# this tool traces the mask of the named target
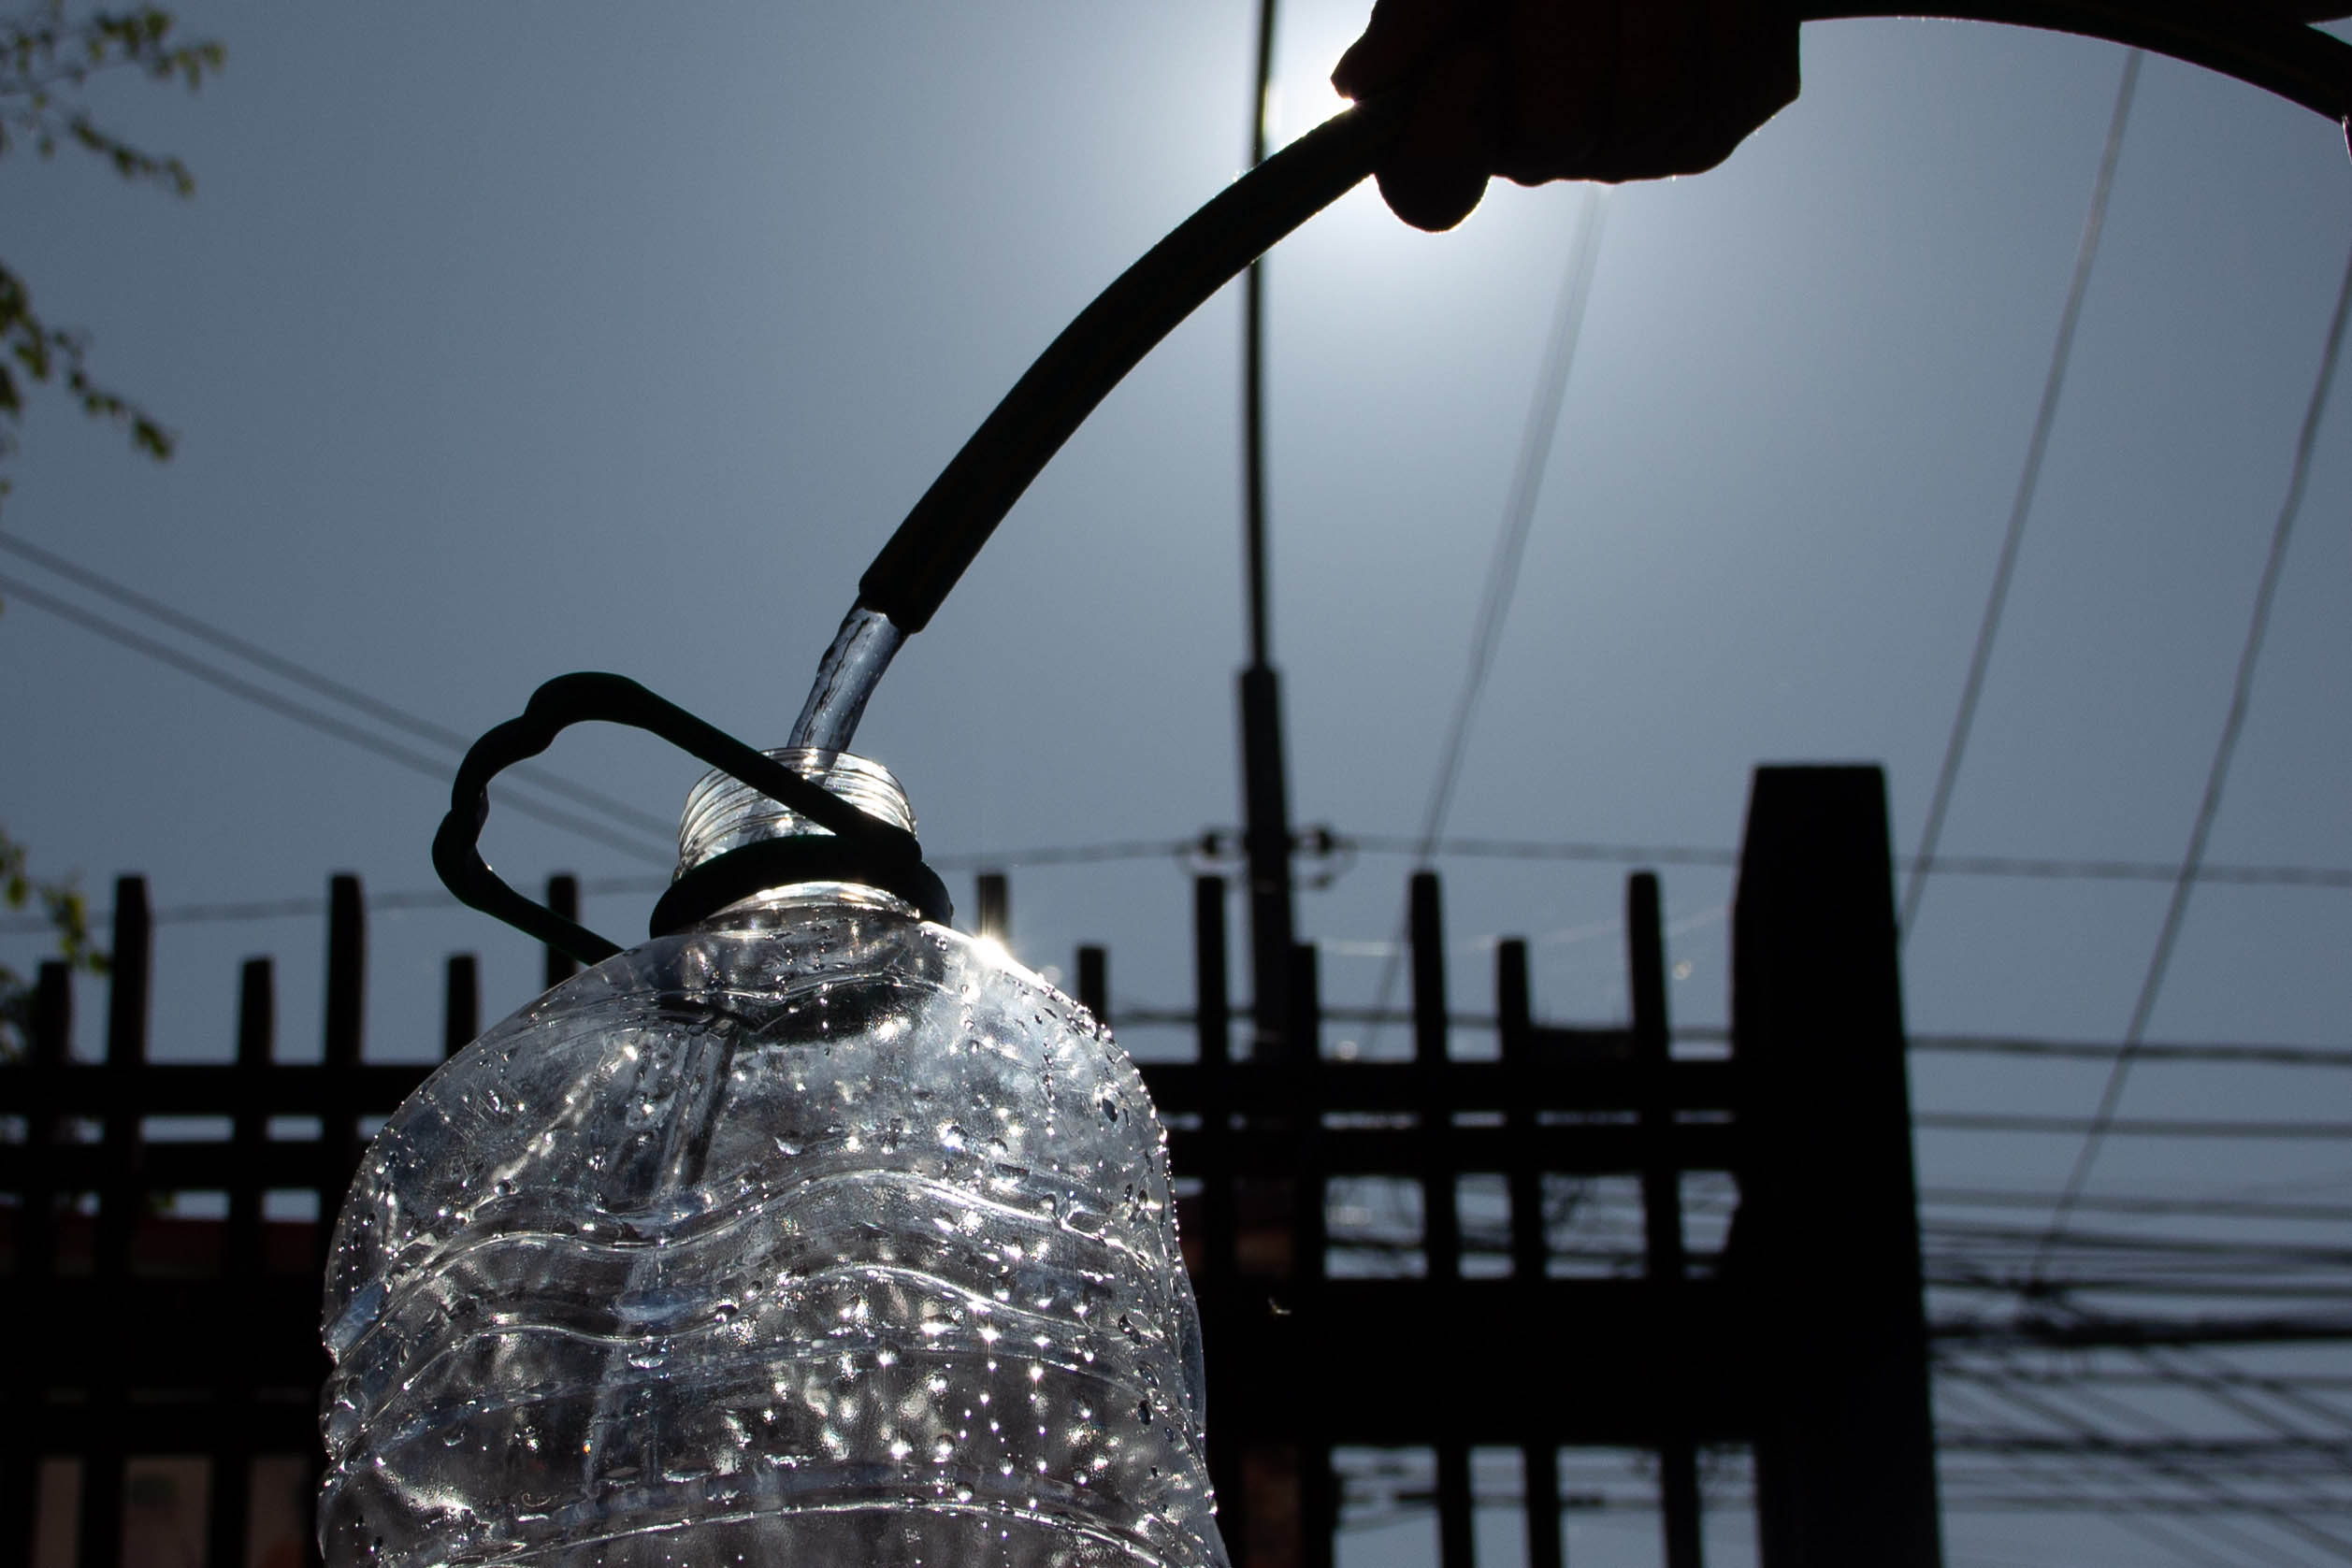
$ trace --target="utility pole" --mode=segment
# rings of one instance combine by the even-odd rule
[[[1255,1056],[1269,1057],[1282,1053],[1287,1028],[1294,916],[1291,849],[1278,676],[1270,660],[1263,390],[1263,259],[1251,263],[1244,281],[1244,550],[1249,661],[1239,677],[1245,851],[1248,871]],[[1275,22],[1275,0],[1262,0],[1256,48],[1256,90],[1252,99],[1251,167],[1263,161]]]

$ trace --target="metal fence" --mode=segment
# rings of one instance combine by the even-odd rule
[[[1591,1501],[1563,1483],[1563,1449],[1634,1449],[1652,1456],[1664,1561],[1677,1568],[1701,1561],[1701,1455],[1720,1444],[1753,1453],[1753,1500],[1767,1564],[1933,1563],[1938,1552],[1918,1250],[1883,788],[1875,769],[1769,769],[1757,774],[1736,912],[1733,1046],[1712,1060],[1670,1052],[1657,879],[1638,872],[1626,885],[1631,1020],[1599,1029],[1537,1023],[1523,942],[1495,949],[1497,1058],[1456,1058],[1437,878],[1411,880],[1411,1060],[1350,1062],[1326,1055],[1314,949],[1294,951],[1283,1028],[1243,1031],[1226,974],[1228,887],[1216,876],[1195,881],[1195,1058],[1144,1067],[1171,1134],[1186,1255],[1200,1295],[1210,1372],[1210,1448],[1228,1543],[1242,1568],[1327,1565],[1348,1517],[1434,1503],[1443,1568],[1470,1568],[1479,1462],[1513,1454],[1528,1568],[1559,1568],[1562,1510]],[[271,962],[244,965],[234,1060],[202,1065],[148,1061],[150,918],[139,879],[118,883],[102,1059],[72,1059],[71,988],[60,965],[40,971],[28,1059],[0,1066],[0,1560],[57,1568],[297,1568],[315,1558],[308,1515],[317,1473],[318,1284],[330,1224],[371,1128],[427,1071],[363,1060],[364,898],[355,878],[331,882],[324,1059],[278,1063]],[[448,961],[443,1043],[453,1052],[479,1029],[475,964]],[[1691,1225],[1684,1193],[1706,1182],[1739,1200],[1729,1227]],[[1075,964],[1079,999],[1106,1017],[1108,955],[1089,947]],[[1619,1229],[1578,1225],[1618,1193]],[[1427,1475],[1378,1461],[1399,1450],[1427,1459]]]

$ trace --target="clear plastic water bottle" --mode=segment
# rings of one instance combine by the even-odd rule
[[[325,1299],[325,1339],[336,1363],[322,1411],[328,1455],[319,1526],[328,1563],[600,1565],[1223,1566],[1203,1455],[1204,1403],[1195,1306],[1176,1246],[1162,1132],[1133,1064],[1085,1011],[988,944],[923,920],[897,898],[852,884],[804,884],[774,888],[584,971],[495,1028],[429,1077],[371,1146],[340,1216]],[[752,840],[815,829],[735,780],[713,774],[687,798],[681,871]],[[913,827],[903,793],[882,768],[845,755],[772,753],[884,820]]]

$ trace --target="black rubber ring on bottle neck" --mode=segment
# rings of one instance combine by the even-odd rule
[[[656,938],[671,935],[705,919],[732,903],[768,890],[801,883],[831,882],[869,886],[904,900],[924,919],[945,925],[953,920],[953,906],[944,882],[919,858],[919,846],[911,859],[882,856],[874,846],[827,834],[798,834],[751,842],[706,860],[681,875],[657,902],[649,921],[650,934]]]

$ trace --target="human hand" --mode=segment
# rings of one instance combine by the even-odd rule
[[[1335,89],[1352,100],[1393,87],[1416,95],[1406,125],[1376,172],[1383,196],[1404,221],[1434,233],[1454,226],[1476,207],[1492,174],[1527,186],[1556,180],[1627,180],[1700,172],[1723,162],[1747,135],[1796,97],[1799,87],[1796,22],[1773,0],[1377,0],[1370,22],[1332,75]]]

